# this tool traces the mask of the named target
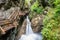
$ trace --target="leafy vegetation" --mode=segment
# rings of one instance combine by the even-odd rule
[[[40,5],[38,1],[34,2],[34,4],[30,7],[32,8],[30,8],[32,12],[37,12],[35,13],[41,14],[42,10],[43,12],[43,7],[41,6]]]
[[[29,16],[31,20],[34,16],[35,18],[35,15],[39,15],[43,13],[44,9],[42,5],[41,5],[39,1],[41,0],[35,0],[31,6],[30,8],[30,12]]]
[[[55,0],[54,3],[56,5],[60,5],[60,0]]]
[[[60,40],[60,6],[59,2],[56,2],[60,0],[58,0],[57,0],[54,2],[56,6],[55,8],[49,8],[47,15],[45,17],[44,22],[43,20],[44,26],[42,31],[43,39],[44,40]]]

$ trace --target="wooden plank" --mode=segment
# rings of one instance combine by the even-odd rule
[[[3,25],[8,24],[13,22],[9,20],[1,20],[0,23],[0,25]]]
[[[15,27],[13,24],[7,24],[9,25],[5,25],[1,28],[4,29],[5,32]]]
[[[5,30],[0,26],[0,35],[3,34],[5,34]]]
[[[20,11],[15,10],[16,11],[12,12],[12,14],[7,18],[9,19],[4,20],[0,20],[0,27],[2,24],[2,27],[0,28],[2,33],[5,34],[6,32],[7,31],[15,27],[17,27],[18,23],[18,21],[16,21],[20,18],[18,17],[26,14],[25,13]]]
[[[1,27],[5,32],[15,27],[17,27],[18,23],[19,22],[15,21],[11,24],[4,25]]]

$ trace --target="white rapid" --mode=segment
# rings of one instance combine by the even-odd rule
[[[27,21],[26,30],[26,34],[23,34],[19,40],[42,40],[42,36],[39,34],[33,32],[31,27],[31,23],[27,15]]]

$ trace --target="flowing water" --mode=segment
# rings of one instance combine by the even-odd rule
[[[31,22],[29,20],[27,15],[27,20],[26,31],[26,35],[33,34],[33,32],[31,26]]]
[[[27,15],[27,21],[26,30],[26,34],[23,34],[19,40],[42,40],[42,36],[39,34],[33,32],[31,26],[31,21],[30,23],[29,19]]]

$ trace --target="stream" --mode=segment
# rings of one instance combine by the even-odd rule
[[[26,30],[26,34],[21,35],[21,38],[18,40],[42,40],[42,35],[37,33],[34,33],[32,29],[30,20],[29,19],[27,15],[27,21]]]

